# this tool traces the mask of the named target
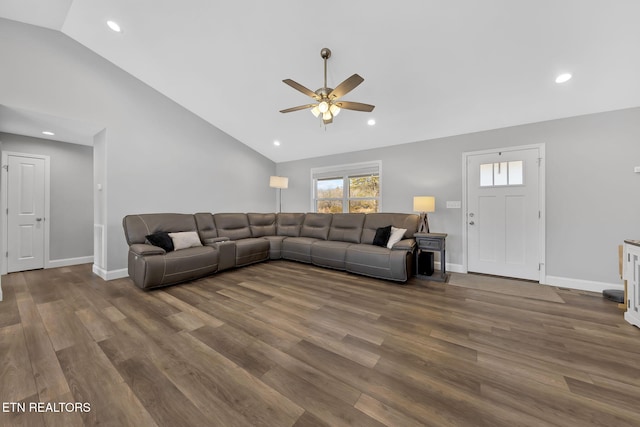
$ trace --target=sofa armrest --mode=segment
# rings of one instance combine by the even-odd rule
[[[214,238],[208,238],[204,239],[204,245],[207,246],[216,246],[216,244],[222,242],[228,241],[231,239],[228,237],[216,237]]]
[[[405,239],[401,240],[392,246],[392,250],[404,250],[406,251],[413,252],[416,246],[416,244],[415,239],[411,238],[412,239]]]
[[[162,255],[167,254],[165,250],[159,247],[148,244],[134,244],[130,246],[130,251],[138,255],[144,256],[149,255]]]

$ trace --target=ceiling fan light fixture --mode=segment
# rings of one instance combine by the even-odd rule
[[[334,117],[338,115],[341,109],[345,109],[357,111],[370,112],[376,107],[373,105],[356,102],[338,100],[362,83],[365,80],[357,74],[353,74],[334,88],[327,87],[327,60],[331,55],[331,51],[327,48],[321,49],[321,56],[324,61],[324,86],[314,91],[290,79],[281,80],[286,84],[305,95],[313,99],[317,103],[302,105],[285,109],[279,112],[286,113],[302,110],[309,109],[317,119],[322,114],[323,121],[325,125],[332,123]]]

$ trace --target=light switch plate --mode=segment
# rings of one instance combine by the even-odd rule
[[[635,168],[634,166],[634,172],[636,173],[640,173],[640,166],[636,166]]]
[[[447,201],[446,203],[446,207],[449,208],[460,209],[461,207],[461,201]]]

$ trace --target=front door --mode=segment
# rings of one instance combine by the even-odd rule
[[[540,148],[524,148],[505,151],[486,152],[467,156],[467,210],[466,214],[468,265],[468,271],[496,275],[540,281],[540,249],[541,206],[540,197],[540,165],[541,159]]]
[[[9,155],[7,159],[8,170],[7,177],[7,229],[8,233],[7,248],[7,271],[12,272],[44,268],[44,261],[45,229],[44,225],[45,199],[45,158]]]

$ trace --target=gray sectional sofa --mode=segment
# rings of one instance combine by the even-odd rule
[[[129,245],[128,272],[130,277],[139,288],[147,289],[174,284],[203,277],[224,270],[269,260],[286,259],[404,283],[412,274],[415,243],[413,236],[417,230],[419,217],[413,214],[385,213],[362,214],[354,213],[323,214],[319,213],[206,213],[186,214],[165,213],[129,215],[123,219],[124,234]],[[377,231],[388,226],[406,230],[400,241],[389,248],[373,244]],[[187,247],[174,250],[170,242],[168,248],[151,244],[149,239],[165,238],[168,232],[174,239],[178,235],[189,237]]]

